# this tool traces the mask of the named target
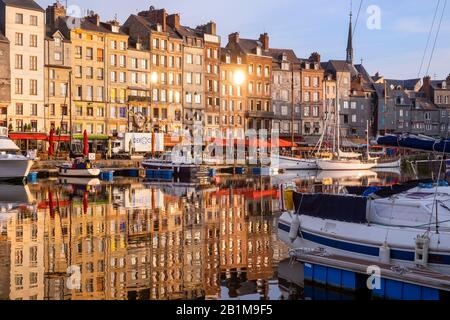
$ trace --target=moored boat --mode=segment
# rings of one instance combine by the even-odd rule
[[[0,127],[0,180],[8,180],[23,179],[28,176],[29,173],[34,162],[31,158],[18,154],[20,150],[18,146],[14,142],[8,138],[8,132],[7,128]]]
[[[308,194],[294,193],[289,203],[295,204],[283,213],[279,220],[279,237],[293,248],[324,249],[328,252],[344,256],[364,259],[375,262],[393,263],[408,267],[420,265],[446,274],[450,274],[450,187],[416,182],[411,184],[364,191],[364,196],[354,195]]]
[[[176,162],[172,161],[172,156],[168,153],[163,154],[161,158],[150,158],[146,159],[142,162],[142,166],[146,169],[153,170],[171,170],[175,173],[173,174],[175,178],[190,179],[194,178],[198,174],[200,170],[200,166],[195,164]]]
[[[58,175],[64,177],[97,177],[101,174],[101,170],[97,168],[88,160],[82,158],[75,159],[71,164],[65,164],[58,167]]]
[[[338,170],[342,171],[355,170],[370,170],[376,166],[376,162],[371,160],[365,161],[354,159],[340,159],[326,160],[318,159],[317,164],[320,170],[331,171]]]

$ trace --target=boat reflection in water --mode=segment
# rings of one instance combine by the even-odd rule
[[[278,299],[287,297],[277,276],[278,264],[288,256],[288,249],[277,239],[278,183],[271,178],[240,177],[218,178],[210,185],[178,184],[151,184],[139,179],[115,179],[114,184],[94,181],[42,181],[38,184],[27,186],[0,186],[3,208],[0,214],[0,299],[48,299],[52,300],[71,299],[75,300],[134,299]],[[314,180],[302,180],[306,184],[327,186]],[[26,195],[20,199],[12,199],[20,194]]]

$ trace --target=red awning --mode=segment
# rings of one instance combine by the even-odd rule
[[[9,133],[9,138],[12,140],[33,140],[48,141],[48,135],[44,133]],[[66,135],[62,136],[55,135],[53,138],[54,143],[55,142],[62,141],[62,142],[66,142],[70,141],[70,136]]]
[[[47,135],[44,133],[10,133],[8,137],[12,140],[47,140]]]
[[[278,146],[282,148],[286,148],[295,147],[298,145],[296,144],[291,142],[283,139],[278,139]]]
[[[226,146],[231,143],[231,144],[235,146],[242,145],[242,143],[246,147],[253,147],[258,148],[256,147],[265,148],[270,148],[271,146],[270,142],[258,139],[254,139],[250,140],[246,138],[245,143],[243,139],[233,139],[233,141],[228,142],[227,139],[220,139],[214,138],[213,137],[212,142],[221,147]]]

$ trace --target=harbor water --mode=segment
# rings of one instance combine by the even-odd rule
[[[218,176],[207,182],[197,183],[156,182],[136,177],[115,177],[113,182],[90,179],[39,179],[26,185],[0,184],[0,299],[91,300],[232,299],[251,300],[276,299],[365,299],[364,294],[357,295],[304,285],[301,265],[289,261],[287,246],[277,238],[278,199],[278,184],[294,181],[306,191],[338,193],[342,187],[360,185],[389,185],[414,178],[409,172],[401,173],[395,170],[390,172],[363,171],[357,172],[293,172],[267,177],[238,175]],[[422,172],[420,178],[431,177],[431,173]]]

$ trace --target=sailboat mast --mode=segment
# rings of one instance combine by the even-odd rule
[[[366,123],[366,137],[367,141],[366,139],[367,145],[367,157],[368,161],[370,159],[369,140],[369,120],[367,120]]]
[[[69,134],[69,150],[72,151],[72,137],[73,133],[72,112],[72,71],[69,71],[69,113],[69,127],[70,125]]]
[[[340,151],[339,153],[341,141],[340,136],[340,111],[339,92],[339,82],[341,81],[338,81],[336,93],[336,128],[335,139],[337,139],[337,143],[335,145],[335,152],[337,152],[338,158],[339,160],[340,158]]]

